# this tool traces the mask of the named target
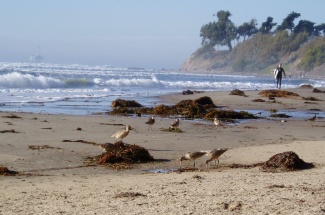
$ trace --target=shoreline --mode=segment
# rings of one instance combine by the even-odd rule
[[[0,214],[72,214],[76,213],[87,214],[152,214],[156,213],[173,214],[210,214],[215,212],[225,214],[296,214],[322,214],[325,209],[325,184],[323,179],[325,172],[325,138],[324,134],[325,118],[318,118],[314,123],[304,119],[288,118],[284,123],[278,118],[267,118],[250,120],[234,125],[215,127],[212,121],[201,122],[182,119],[180,127],[185,133],[175,133],[163,132],[159,128],[168,128],[174,119],[156,117],[156,121],[151,131],[145,123],[147,117],[128,117],[101,115],[89,115],[85,116],[0,112],[0,130],[14,130],[14,133],[0,133],[0,165],[27,175],[0,176],[0,188],[5,195],[0,196]],[[280,109],[306,111],[313,109],[325,110],[325,93],[312,93],[312,89],[283,89],[298,93],[300,98],[276,98],[276,103],[251,102],[257,98],[261,98],[257,91],[245,91],[247,97],[229,96],[229,92],[206,92],[189,95],[175,94],[161,97],[161,103],[167,102],[176,103],[185,99],[193,99],[203,96],[210,96],[216,105],[226,109],[244,110],[248,108],[259,110]],[[63,142],[63,140],[80,140],[91,141],[99,144],[116,141],[111,135],[117,131],[122,130],[127,123],[139,132],[132,132],[122,141],[129,144],[136,144],[146,148],[157,161],[153,162],[133,165],[131,169],[117,170],[102,166],[86,166],[84,162],[86,157],[92,157],[102,153],[98,146],[76,142]],[[273,155],[285,151],[295,151],[303,161],[314,163],[315,168],[300,171],[271,173],[263,172],[258,168],[229,168],[233,163],[246,165],[266,161]],[[205,171],[205,157],[196,160],[198,170],[182,172],[154,173],[145,170],[171,170],[179,168],[179,157],[187,151],[209,150],[216,148],[229,148],[225,155],[220,157],[220,166],[216,169],[212,161],[209,171]],[[302,97],[316,97],[322,101],[306,104]],[[42,146],[46,145],[51,147],[37,150],[29,149],[31,145]],[[192,167],[193,162],[183,161],[183,168]],[[11,113],[22,118],[7,118]]]

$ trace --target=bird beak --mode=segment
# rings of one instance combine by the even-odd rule
[[[131,127],[131,130],[133,130],[138,133],[138,132],[135,128]]]

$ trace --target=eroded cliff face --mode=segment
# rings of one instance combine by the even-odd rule
[[[217,71],[230,71],[230,69],[228,68],[230,64],[230,60],[229,51],[212,51],[200,53],[197,53],[201,51],[199,49],[195,52],[187,59],[185,61],[181,66],[181,69],[187,71],[196,71],[201,70],[212,71],[210,70]]]
[[[231,65],[232,60],[230,54],[225,52],[222,53],[214,52],[198,55],[195,51],[189,58],[184,61],[180,68],[181,70],[191,72],[202,72],[225,73],[236,73],[232,70]],[[272,75],[273,69],[277,67],[278,63],[283,63],[286,71],[287,75],[294,77],[322,78],[325,78],[325,64],[318,67],[311,71],[302,71],[297,68],[297,66],[301,59],[299,58],[294,61],[289,63],[287,58],[282,58],[280,61],[266,68],[262,71],[251,71],[250,73],[246,72],[241,72],[241,74],[267,75],[269,74]]]

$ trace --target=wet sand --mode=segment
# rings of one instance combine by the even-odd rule
[[[75,116],[22,113],[12,113],[21,118],[6,118],[12,114],[1,112],[0,117],[0,165],[23,174],[16,176],[0,176],[0,214],[155,214],[159,213],[172,214],[318,214],[325,213],[325,132],[325,118],[319,118],[314,122],[299,118],[287,118],[284,123],[278,118],[264,117],[260,119],[243,121],[237,124],[220,127],[215,127],[212,121],[192,120],[181,120],[180,127],[185,133],[172,133],[161,131],[161,128],[168,128],[175,118],[157,118],[151,131],[145,123],[147,116],[138,117],[134,116],[125,117],[111,116]],[[257,91],[245,91],[247,97],[229,96],[229,92],[207,92],[190,95],[175,94],[161,97],[161,103],[174,104],[181,100],[197,98],[203,96],[210,96],[218,108],[238,110],[263,110],[266,115],[270,109],[302,111],[309,113],[325,111],[325,93],[312,93],[312,89],[287,89],[302,96],[293,98],[276,98],[276,102],[264,98],[266,102],[252,102],[252,100],[262,98]],[[126,123],[137,129],[138,133],[133,131],[122,141],[129,144],[135,144],[146,148],[157,161],[150,163],[132,165],[132,169],[116,170],[103,166],[87,166],[84,159],[101,154],[102,150],[98,146],[74,141],[81,140],[100,144],[117,141],[111,135],[125,127]],[[229,164],[252,164],[265,161],[275,154],[293,150],[303,160],[314,164],[315,168],[300,171],[272,173],[263,172],[258,168],[230,168]],[[207,150],[216,148],[230,148],[220,159],[219,168],[214,167],[212,161],[209,171],[205,171],[205,156],[197,160],[197,171],[154,173],[146,170],[174,170],[178,168],[180,156],[187,151]],[[317,97],[320,101],[306,102],[302,97]],[[193,166],[191,161],[183,161],[184,168]],[[29,149],[31,145],[47,147],[37,150]]]

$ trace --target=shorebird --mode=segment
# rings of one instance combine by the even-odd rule
[[[117,139],[121,139],[121,141],[128,135],[130,130],[136,130],[134,129],[129,125],[126,125],[126,126],[125,130],[119,131],[112,135],[111,137],[115,137]]]
[[[218,126],[222,126],[222,124],[220,120],[216,117],[214,119],[214,123],[218,128]]]
[[[206,168],[208,171],[208,166],[209,162],[212,162],[210,161],[215,160],[215,164],[217,167],[216,162],[217,159],[218,161],[218,166],[219,164],[219,160],[218,158],[229,149],[225,149],[217,148],[219,149],[215,149],[210,151],[203,151],[203,150],[200,152],[205,152],[208,158],[206,161]]]
[[[174,129],[178,127],[180,123],[179,119],[175,119],[177,120],[171,124],[170,128],[174,128]]]
[[[155,120],[153,116],[152,117],[148,119],[145,123],[146,124],[148,124],[149,125],[148,129],[149,131],[149,127],[150,127],[152,131],[152,126],[155,122]]]
[[[102,148],[104,152],[114,151],[118,148],[117,147],[115,144],[109,143],[104,143],[106,144],[101,144],[100,143],[99,148]]]
[[[314,117],[307,119],[310,121],[314,122],[316,119],[316,113],[314,113]]]
[[[207,153],[202,151],[197,151],[195,152],[186,152],[180,159],[180,170],[181,168],[183,159],[184,160],[193,160],[194,162],[193,168],[194,166],[195,168],[195,160],[205,155]]]

